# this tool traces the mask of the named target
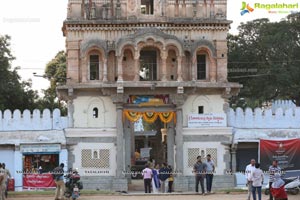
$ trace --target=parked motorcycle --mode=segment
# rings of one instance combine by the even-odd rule
[[[70,199],[75,200],[79,198],[80,194],[80,190],[84,188],[83,187],[81,180],[80,182],[80,176],[76,170],[74,171],[70,169],[69,171],[71,171],[65,176],[66,178],[66,184],[65,182],[66,190],[64,196],[68,199]]]

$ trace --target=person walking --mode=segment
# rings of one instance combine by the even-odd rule
[[[273,160],[272,164],[269,168],[269,187],[270,191],[271,191],[272,185],[272,184],[275,180],[275,179],[274,175],[278,173],[279,175],[281,171],[281,169],[278,165],[278,161],[277,160]],[[273,200],[273,197],[272,192],[270,192],[269,196],[269,200]]]
[[[53,170],[53,176],[56,184],[55,199],[55,200],[59,200],[63,199],[63,196],[65,192],[64,174],[64,163],[61,163],[60,165]]]
[[[5,194],[5,198],[7,198],[8,194],[8,184],[9,180],[11,177],[10,171],[7,169],[5,163],[2,163],[2,167],[4,170],[6,177],[5,183],[6,185]]]
[[[261,190],[264,179],[264,176],[262,170],[260,168],[260,164],[258,163],[255,164],[255,169],[251,172],[252,188],[252,190],[253,200],[256,200],[256,190],[258,195],[258,200],[261,200]]]
[[[207,165],[206,174],[206,179],[207,193],[212,193],[211,188],[212,190],[212,183],[215,170],[215,165],[213,161],[212,159],[211,161],[211,156],[209,153],[206,158],[207,158],[206,165]]]
[[[5,185],[6,175],[5,170],[4,170],[2,165],[0,162],[0,200],[4,200],[6,199],[5,197],[6,183]]]
[[[150,170],[148,163],[145,167],[145,168],[142,172],[143,180],[144,178],[144,183],[145,193],[151,193],[151,182],[153,174],[151,168]]]
[[[158,163],[155,167],[155,168],[152,169],[153,178],[152,179],[152,187],[153,193],[158,193],[160,188],[160,181],[158,177],[159,173],[159,165]]]
[[[274,174],[274,177],[271,189],[270,190],[271,193],[275,200],[288,200],[287,194],[284,187],[285,182],[281,179],[281,175],[279,173],[275,173],[277,174]]]
[[[199,183],[200,181],[201,189],[202,193],[200,194],[205,195],[204,186],[204,179],[206,172],[207,167],[206,164],[201,161],[201,156],[199,156],[197,157],[197,161],[194,165],[193,171],[195,174],[195,190],[197,194],[198,192]]]
[[[247,181],[246,185],[248,188],[248,193],[247,200],[251,200],[250,199],[252,192],[252,185],[251,174],[252,172],[255,168],[255,163],[256,163],[255,159],[251,159],[250,164],[246,166],[245,173],[246,181]]]
[[[159,178],[161,182],[161,191],[162,193],[166,193],[167,191],[166,186],[166,182],[170,176],[170,171],[168,167],[167,168],[167,163],[163,163],[162,166],[162,167],[159,171]]]

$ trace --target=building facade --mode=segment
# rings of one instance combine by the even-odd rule
[[[228,107],[228,98],[239,91],[240,84],[227,82],[227,43],[226,38],[231,21],[226,20],[226,0],[199,0],[194,1],[162,0],[158,1],[152,0],[69,0],[67,17],[63,24],[63,33],[66,38],[67,66],[67,84],[58,88],[59,97],[68,102],[69,127],[65,130],[70,166],[79,168],[87,188],[127,191],[131,178],[127,173],[134,164],[134,149],[151,148],[150,158],[159,162],[168,162],[176,172],[176,190],[181,191],[193,190],[193,177],[192,168],[197,156],[211,154],[216,164],[216,180],[221,179],[223,184],[234,184],[230,176],[224,175],[231,163],[230,148],[232,137],[232,129],[226,125],[217,127],[213,126],[205,127],[189,126],[189,115],[194,114],[224,114]],[[156,136],[148,136],[136,133],[134,123],[141,115],[145,121],[155,123]],[[165,140],[159,139],[166,133]]]
[[[55,187],[50,172],[61,163],[65,163],[65,170],[68,170],[68,152],[66,146],[66,139],[64,134],[64,130],[68,125],[67,117],[61,117],[60,110],[56,109],[52,112],[48,109],[41,111],[36,109],[32,112],[26,110],[22,111],[18,110],[10,111],[11,110],[0,111],[0,134],[1,138],[0,145],[0,152],[1,158],[0,162],[6,164],[6,168],[10,170],[11,175],[14,179],[15,190],[18,191],[30,188],[36,188]],[[40,175],[40,173],[45,173],[44,175]],[[48,184],[53,182],[53,184]]]

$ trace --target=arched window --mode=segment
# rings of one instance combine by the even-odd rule
[[[98,118],[98,108],[93,108],[93,118]]]
[[[89,60],[90,77],[90,80],[99,80],[99,55],[90,55]]]
[[[200,80],[205,80],[206,78],[206,55],[204,54],[198,54],[197,57],[197,79]]]

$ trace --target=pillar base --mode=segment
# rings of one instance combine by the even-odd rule
[[[128,180],[125,178],[114,178],[112,182],[112,191],[126,191],[127,193],[128,189]]]

